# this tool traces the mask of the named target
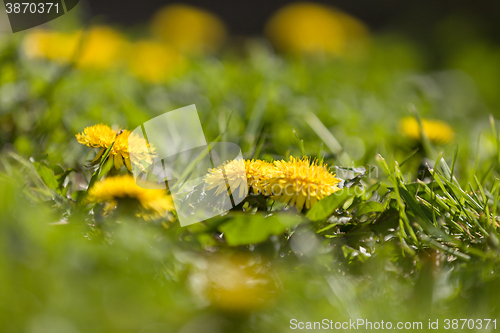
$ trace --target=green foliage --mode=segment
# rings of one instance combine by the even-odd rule
[[[325,198],[319,202],[309,210],[306,216],[309,220],[314,221],[320,221],[325,220],[337,209],[350,197],[352,196],[350,193],[350,188],[345,187],[341,190],[336,192]]]
[[[294,227],[301,222],[301,218],[294,215],[281,213],[283,214],[267,216],[241,214],[233,216],[229,222],[225,223],[218,228],[224,235],[228,245],[233,246],[254,244],[264,242],[272,235],[281,235],[288,229]]]
[[[191,59],[185,74],[158,85],[144,83],[122,71],[99,72],[59,66],[45,61],[32,61],[18,56],[21,40],[0,44],[0,326],[2,331],[65,332],[172,332],[181,330],[232,331],[287,331],[291,317],[312,321],[327,318],[338,321],[361,318],[377,321],[409,321],[452,318],[499,318],[500,277],[500,220],[498,206],[500,198],[500,144],[497,124],[499,99],[497,74],[500,64],[486,46],[477,46],[446,61],[469,73],[452,71],[433,72],[424,68],[425,58],[411,42],[386,35],[375,38],[367,56],[361,60],[289,58],[276,54],[263,43],[255,42],[244,48],[242,57],[227,53]],[[75,142],[75,133],[100,122],[131,129],[162,113],[194,103],[198,108],[207,140],[239,143],[245,157],[269,160],[308,155],[326,163],[344,180],[344,187],[303,212],[263,196],[252,197],[223,216],[182,228],[173,216],[148,222],[124,209],[107,216],[102,205],[85,202],[87,188],[111,173],[112,162],[107,149],[97,164],[90,163],[96,152]],[[450,123],[458,138],[447,146],[434,146],[424,137],[424,143],[410,141],[399,132],[399,119],[412,114],[418,118],[440,118]],[[254,287],[264,279],[275,297],[258,308],[247,305]],[[244,255],[258,267],[241,262],[239,274],[215,260],[220,257],[233,258]],[[209,287],[219,281],[244,281],[242,289]],[[268,277],[245,281],[248,270]],[[240,303],[229,310],[226,298]],[[476,60],[487,54],[487,63]],[[355,164],[370,171],[360,172]]]

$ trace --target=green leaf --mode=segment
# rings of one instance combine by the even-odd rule
[[[358,205],[358,208],[355,215],[358,216],[374,212],[382,212],[384,209],[384,205],[378,202],[374,201],[367,201],[369,202],[365,202]]]
[[[57,193],[61,195],[65,195],[64,186],[65,180],[70,173],[75,172],[75,170],[71,168],[67,169],[66,171],[61,167],[57,165],[51,165],[44,162],[32,162],[38,174],[46,186]]]
[[[261,215],[236,214],[233,219],[223,224],[218,229],[223,233],[228,245],[233,246],[253,244],[266,241],[271,235],[279,235],[285,232],[286,229],[294,226],[300,223],[302,219],[299,216],[287,214],[277,214],[265,217]]]
[[[58,189],[58,185],[59,185],[57,178],[54,174],[53,170],[48,167],[44,164],[35,162],[34,164],[39,175],[42,179],[45,184],[51,189],[55,191]]]
[[[326,219],[338,208],[350,197],[354,194],[349,194],[349,188],[344,187],[342,190],[335,192],[329,196],[321,200],[312,207],[306,215],[307,218],[312,221],[321,221]]]
[[[354,200],[354,196],[349,197],[347,200],[346,200],[342,206],[343,209],[346,210],[352,205]]]
[[[54,174],[54,175],[59,176],[57,175],[62,175],[64,173],[64,169],[58,165],[53,165],[45,164],[45,166],[52,170]]]

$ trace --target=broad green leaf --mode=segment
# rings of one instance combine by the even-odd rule
[[[300,223],[302,219],[298,216],[289,214],[277,214],[265,217],[262,215],[235,214],[233,218],[219,227],[219,231],[223,232],[229,246],[235,246],[259,243],[267,240],[272,235],[280,235],[288,228],[292,227]]]
[[[350,197],[354,195],[350,193],[349,188],[344,187],[342,190],[335,192],[329,196],[321,200],[312,207],[306,215],[307,218],[312,221],[321,221],[326,219],[338,208]]]
[[[384,209],[384,205],[378,202],[374,201],[370,201],[359,204],[355,215],[358,216],[374,212],[382,212]]]
[[[343,209],[346,210],[350,208],[353,203],[355,197],[353,196],[350,197],[346,200],[342,206]]]
[[[44,164],[35,162],[35,166],[38,173],[42,179],[45,184],[51,189],[55,191],[57,191],[59,183],[58,182],[57,178],[54,174],[53,170],[52,170]]]
[[[54,175],[58,176],[63,174],[64,173],[64,169],[58,165],[45,164],[47,165],[45,166],[52,170]]]

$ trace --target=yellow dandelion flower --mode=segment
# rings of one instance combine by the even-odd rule
[[[81,68],[90,68],[105,69],[113,67],[122,60],[128,45],[126,39],[117,31],[109,27],[101,26],[96,26],[87,31],[83,37],[81,53],[77,57],[76,65]],[[77,34],[81,35],[82,31]]]
[[[275,173],[275,169],[274,165],[268,162],[260,160],[242,160],[240,159],[227,162],[215,168],[210,169],[204,181],[208,184],[207,189],[208,190],[216,189],[215,194],[217,196],[227,192],[230,193],[238,191],[239,198],[243,198],[251,187],[254,193],[261,193],[265,191],[262,185],[263,180],[273,177]]]
[[[455,135],[453,130],[450,125],[445,122],[437,120],[422,119],[422,123],[423,129],[431,142],[437,144],[446,144],[450,142],[454,139]],[[400,124],[400,128],[403,134],[407,137],[413,140],[417,141],[421,141],[420,132],[420,127],[417,120],[412,117],[406,117],[401,120]]]
[[[28,33],[23,42],[23,49],[26,55],[30,58],[43,58],[62,63],[66,63],[70,61],[77,49],[79,42],[77,34],[62,33],[46,30],[35,30]]]
[[[139,205],[139,209],[135,214],[148,220],[151,219],[165,217],[167,213],[173,211],[175,208],[172,198],[167,194],[166,190],[156,189],[146,189],[138,186],[131,175],[125,175],[106,178],[95,184],[88,192],[87,202],[96,203],[106,203],[108,212],[118,206],[120,200],[135,200]]]
[[[278,172],[274,164],[266,161],[251,159],[253,160],[246,160],[245,162],[247,178],[247,182],[252,189],[254,193],[261,193],[267,195],[269,191],[266,185],[266,181],[269,179],[273,179],[277,176]]]
[[[309,210],[318,201],[327,196],[340,189],[338,186],[341,180],[337,178],[331,173],[326,165],[321,163],[318,165],[317,161],[311,162],[309,158],[298,159],[290,156],[290,161],[275,161],[274,163],[277,169],[278,173],[277,177],[269,180],[267,186],[274,199],[279,200],[291,206],[296,206],[300,212],[304,206]]]
[[[143,80],[154,83],[161,82],[170,77],[181,70],[185,65],[183,57],[175,50],[161,43],[149,41],[140,41],[133,45],[134,52],[130,56],[128,60],[128,67],[131,73]]]
[[[83,132],[76,135],[78,142],[85,145],[89,147],[97,148],[99,147],[108,149],[107,148],[115,141],[117,133],[108,126],[103,124],[98,124],[91,127],[85,128]]]
[[[153,33],[160,37],[165,42],[183,53],[192,54],[199,54],[208,51],[213,51],[222,45],[226,37],[226,29],[222,21],[214,15],[207,11],[190,6],[181,4],[169,5],[157,12],[152,21],[151,26]]]
[[[100,160],[106,150],[112,145],[108,158],[113,158],[115,169],[120,169],[124,164],[129,171],[133,171],[130,156],[131,152],[139,160],[151,161],[152,154],[155,154],[155,148],[144,143],[144,139],[135,134],[127,130],[116,132],[106,125],[102,124],[98,124],[90,127],[85,128],[83,132],[76,135],[78,142],[92,148],[101,148],[92,162],[93,164]]]
[[[225,256],[215,256],[207,258],[205,265],[194,271],[197,284],[192,286],[196,295],[210,302],[212,306],[221,310],[226,311],[243,313],[258,310],[264,308],[272,303],[277,295],[278,289],[272,278],[272,270],[262,259],[252,256],[241,254],[236,254],[229,257]]]
[[[42,30],[37,30],[28,34],[25,39],[22,47],[29,58],[43,58],[64,64],[75,61],[77,67],[82,68],[106,69],[114,66],[119,63],[127,47],[127,41],[120,33],[111,28],[103,26],[97,26],[90,29],[86,32],[80,30],[70,33]]]
[[[319,4],[307,3],[293,3],[282,8],[275,14],[271,18],[267,24],[265,30],[266,35],[278,49],[285,52],[303,54],[349,55],[356,49],[352,46],[359,46],[366,43],[368,39],[368,30],[364,24],[355,18],[331,7]]]

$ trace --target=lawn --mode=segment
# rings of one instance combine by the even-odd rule
[[[477,38],[454,43],[450,35],[438,36],[446,48],[437,57],[408,37],[394,32],[359,32],[355,21],[346,40],[358,41],[352,49],[324,43],[324,52],[300,48],[299,36],[278,43],[280,31],[242,40],[196,39],[189,45],[189,34],[179,41],[166,34],[170,44],[157,42],[143,27],[124,29],[100,25],[82,31],[79,21],[62,19],[49,30],[34,29],[0,38],[0,327],[3,332],[284,332],[302,328],[356,330],[384,329],[493,332],[500,328],[500,112],[500,46]],[[139,153],[128,146],[140,125],[167,112],[195,104],[206,141],[238,144],[243,158],[233,170],[248,183],[230,184],[244,192],[242,202],[216,216],[188,226],[181,226],[179,203],[195,209],[227,186],[223,181],[230,162],[206,170],[205,182],[178,196],[171,181],[165,188],[147,189],[136,185],[133,176],[149,167],[147,153]],[[271,186],[294,188],[291,196],[275,194]],[[206,24],[222,35],[220,24],[202,16]],[[298,184],[315,187],[312,195],[294,187]]]

